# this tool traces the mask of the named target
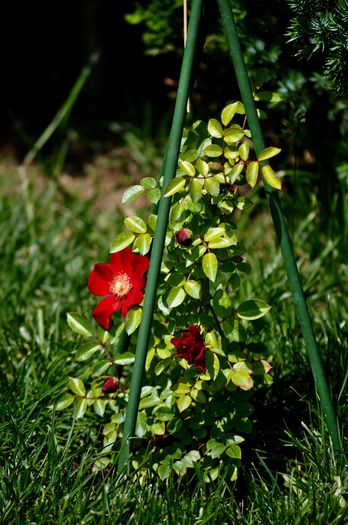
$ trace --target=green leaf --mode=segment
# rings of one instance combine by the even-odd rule
[[[229,148],[226,147],[224,151],[224,155],[229,161],[233,161],[238,158],[239,158],[239,150],[237,147],[233,147],[233,146]]]
[[[88,405],[87,399],[83,398],[79,398],[76,403],[75,406],[74,414],[76,419],[82,418],[84,415],[87,409]]]
[[[210,280],[214,282],[216,278],[218,266],[218,262],[215,254],[213,253],[207,253],[203,256],[202,261],[202,268],[205,274]]]
[[[77,313],[73,312],[67,314],[67,320],[68,324],[72,331],[84,337],[90,337],[94,334],[93,333],[92,329],[88,321],[81,315]]]
[[[65,393],[57,399],[52,407],[53,408],[58,411],[64,410],[68,407],[74,402],[75,398],[74,396],[68,393]]]
[[[145,412],[142,412],[138,413],[137,421],[136,422],[135,435],[140,438],[143,438],[147,431],[147,416]]]
[[[201,297],[201,283],[193,280],[188,280],[184,285],[185,290],[189,296],[195,299],[200,299]]]
[[[242,172],[244,168],[244,163],[245,162],[241,161],[234,166],[229,174],[230,179],[233,184],[237,179]]]
[[[165,422],[169,421],[174,418],[174,413],[172,408],[166,407],[159,407],[158,409],[154,409],[153,414],[159,421],[165,421]]]
[[[267,91],[263,91],[254,95],[254,101],[275,102],[273,103],[278,102],[282,100],[282,98],[278,93]]]
[[[167,197],[171,196],[178,192],[183,190],[186,184],[186,179],[182,177],[176,177],[169,182],[166,188],[165,195]]]
[[[158,475],[162,481],[169,477],[171,473],[171,464],[168,462],[164,462],[160,464],[157,471]]]
[[[134,250],[138,250],[141,255],[146,255],[149,251],[151,246],[152,240],[152,236],[148,233],[147,233],[139,235],[134,241],[133,248]]]
[[[123,232],[119,234],[112,240],[110,247],[110,253],[115,253],[120,251],[127,247],[132,243],[135,238],[134,234],[130,232]]]
[[[258,161],[262,161],[266,160],[275,156],[281,152],[281,150],[280,148],[272,147],[267,147],[257,156],[258,160]]]
[[[132,232],[137,233],[146,233],[147,229],[145,222],[140,218],[135,216],[131,216],[124,219],[124,223],[127,228]]]
[[[216,354],[210,351],[206,351],[205,356],[205,358],[206,368],[211,378],[215,380],[217,377],[219,373],[220,367],[220,363],[219,359]]]
[[[163,421],[159,421],[161,422],[157,422],[153,423],[150,427],[150,430],[153,434],[158,435],[164,435],[165,433],[165,422]]]
[[[204,235],[204,239],[206,242],[213,241],[221,237],[225,232],[225,226],[221,226],[217,227],[210,227]]]
[[[82,397],[86,396],[86,390],[83,381],[79,378],[74,378],[70,377],[68,383],[68,388],[75,394],[80,397]]]
[[[76,353],[76,360],[80,362],[88,360],[98,349],[102,349],[99,343],[95,341],[91,341],[85,343],[80,347]]]
[[[243,161],[247,161],[249,156],[249,148],[250,150],[249,143],[246,141],[239,146],[239,151],[240,157]]]
[[[230,458],[235,459],[241,459],[242,455],[241,453],[241,449],[237,444],[233,444],[229,446],[228,447],[225,451],[225,452]]]
[[[140,185],[147,189],[152,189],[156,188],[156,182],[155,178],[151,177],[145,177],[140,180]]]
[[[212,136],[216,138],[222,138],[223,132],[222,126],[221,125],[219,121],[215,119],[210,119],[208,123],[208,133]]]
[[[240,369],[235,372],[231,377],[232,383],[244,390],[250,390],[253,386],[253,381],[250,375],[247,370]]]
[[[198,154],[197,149],[190,149],[180,154],[180,156],[181,160],[186,161],[192,162],[196,160],[198,156]]]
[[[186,295],[185,291],[182,286],[176,286],[178,287],[173,287],[168,294],[166,298],[166,302],[169,308],[174,308],[180,305],[184,300]]]
[[[104,416],[106,404],[106,400],[102,399],[96,399],[93,403],[93,408],[97,415],[101,416],[102,417]]]
[[[209,167],[208,163],[202,160],[203,159],[198,159],[196,163],[196,168],[199,172],[199,173],[205,177],[208,175],[209,171]]]
[[[178,163],[178,165],[183,172],[192,177],[195,175],[195,168],[192,163],[186,160],[179,160]]]
[[[152,231],[155,231],[157,222],[157,215],[153,214],[150,214],[148,218],[148,224]]]
[[[242,129],[234,128],[233,127],[226,129],[224,132],[224,141],[229,145],[237,142],[243,138],[244,137],[244,133]]]
[[[211,144],[204,148],[204,152],[207,156],[212,158],[219,157],[222,155],[222,147],[216,144]]]
[[[228,126],[237,111],[238,107],[238,102],[234,102],[234,103],[227,105],[222,111],[221,116],[221,120],[224,126]]]
[[[254,320],[260,318],[264,316],[268,313],[271,308],[271,306],[264,302],[260,300],[247,300],[240,305],[237,310],[237,314],[239,318],[250,320]]]
[[[189,186],[189,190],[190,196],[193,202],[197,202],[201,199],[202,195],[202,185],[200,181],[196,179],[192,179],[190,182]]]
[[[151,189],[147,190],[146,194],[149,201],[153,203],[153,204],[157,204],[161,197],[161,190],[158,188],[154,188],[156,189]]]
[[[219,195],[220,191],[220,183],[214,178],[207,178],[204,183],[206,191],[211,195],[211,196],[216,197]]]
[[[186,395],[178,398],[176,402],[179,412],[183,412],[184,411],[190,406],[192,402],[192,398],[190,396]]]
[[[142,185],[135,185],[125,190],[125,191],[122,198],[122,203],[126,203],[131,201],[135,199],[144,193],[145,189]]]
[[[136,307],[129,310],[125,319],[125,329],[128,335],[132,334],[138,327],[140,325],[142,314],[142,308],[140,307]]]
[[[256,184],[258,179],[259,169],[259,164],[257,161],[253,161],[248,164],[246,171],[246,179],[248,184],[253,188]]]
[[[281,189],[281,182],[272,168],[268,165],[262,167],[262,174],[267,183],[272,187],[279,190]]]
[[[215,312],[219,317],[223,317],[227,315],[229,312],[231,308],[231,301],[228,294],[227,295],[226,291],[219,289],[215,294],[213,298],[213,307]]]
[[[113,360],[115,364],[122,365],[127,365],[133,363],[135,358],[134,354],[131,352],[123,352],[125,353],[115,354],[115,355]]]
[[[217,442],[216,440],[212,439],[207,442],[207,455],[211,456],[212,458],[216,458],[220,456],[226,449],[227,447],[225,444]]]
[[[166,368],[173,362],[172,358],[169,358],[159,361],[157,364],[154,371],[156,376],[161,375]]]
[[[231,246],[236,244],[232,239],[224,238],[226,237],[221,237],[221,238],[211,241],[208,244],[208,248],[211,249],[220,249],[227,248]]]

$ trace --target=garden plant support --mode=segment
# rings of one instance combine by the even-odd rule
[[[145,293],[142,319],[139,329],[123,438],[121,450],[118,459],[118,472],[123,470],[131,449],[131,440],[135,430],[148,345],[155,302],[157,284],[160,270],[171,202],[171,198],[164,196],[167,185],[175,176],[184,126],[193,66],[203,4],[203,0],[193,0],[192,4],[187,37],[172,124],[162,171],[164,177],[163,192],[159,206],[158,219],[151,256]],[[276,233],[280,247],[300,327],[304,338],[313,375],[326,424],[336,455],[342,453],[342,446],[338,424],[328,384],[326,379],[314,334],[312,323],[304,295],[292,245],[288,232],[277,191],[272,188],[264,181],[266,193]],[[230,0],[217,0],[229,49],[252,137],[256,153],[259,154],[264,148],[264,141],[238,36]]]

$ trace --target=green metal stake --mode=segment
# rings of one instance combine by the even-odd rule
[[[298,319],[304,338],[311,367],[328,430],[331,436],[333,447],[336,452],[343,452],[338,424],[330,392],[323,368],[315,338],[312,323],[304,295],[291,241],[288,232],[277,191],[264,182],[270,209],[283,258]],[[229,0],[217,0],[224,28],[242,99],[246,112],[255,150],[258,155],[265,147],[263,137],[243,56],[233,15],[231,4]]]
[[[134,434],[138,411],[143,376],[155,302],[157,285],[162,258],[170,208],[171,199],[162,196],[159,206],[158,216],[146,286],[142,319],[139,330],[129,397],[122,444],[118,462],[118,472],[123,469],[130,452],[130,440]],[[203,0],[193,0],[188,30],[188,37],[183,60],[171,131],[169,137],[165,161],[163,188],[165,189],[170,180],[174,177],[176,172],[181,141],[186,114],[186,107],[190,85],[191,75],[201,15]]]

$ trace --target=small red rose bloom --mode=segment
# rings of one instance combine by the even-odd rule
[[[110,258],[110,264],[102,263],[96,264],[89,277],[88,282],[89,291],[96,296],[107,296],[96,307],[93,311],[93,316],[97,323],[107,330],[110,326],[111,317],[116,311],[121,310],[122,316],[125,318],[129,309],[133,306],[139,304],[143,299],[143,293],[146,283],[145,273],[147,272],[149,265],[149,259],[145,256],[138,256],[129,248],[122,249],[122,251],[112,254]]]
[[[205,350],[204,341],[200,331],[200,327],[195,325],[190,325],[187,330],[181,332],[180,337],[171,339],[171,343],[176,347],[176,353],[179,358],[183,358],[187,360],[189,364],[193,364],[200,372],[205,372]]]

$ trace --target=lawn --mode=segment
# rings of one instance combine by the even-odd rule
[[[237,481],[232,483],[222,477],[207,484],[198,470],[181,479],[173,477],[164,482],[150,476],[140,481],[131,476],[118,477],[115,466],[96,471],[92,468],[100,454],[100,420],[95,416],[75,421],[69,409],[60,413],[49,408],[65,387],[68,376],[74,376],[79,369],[73,355],[80,341],[68,330],[66,312],[88,310],[94,304],[85,284],[95,260],[106,260],[109,241],[121,230],[123,216],[117,200],[108,197],[118,191],[116,182],[88,175],[78,180],[52,181],[34,172],[19,175],[15,166],[2,167],[0,183],[0,248],[2,257],[0,373],[0,408],[1,442],[0,503],[2,523],[35,524],[69,523],[196,524],[343,524],[348,522],[348,475],[343,461],[336,463],[324,426],[304,345],[296,319],[285,273],[262,191],[255,195],[253,209],[238,223],[239,233],[247,248],[251,269],[241,294],[259,296],[272,305],[272,311],[254,327],[255,354],[262,353],[272,364],[273,384],[259,389],[253,395],[253,430],[243,450],[243,465]],[[340,238],[330,235],[330,219],[323,221],[319,204],[307,185],[303,206],[285,190],[283,199],[318,342],[343,434],[347,432],[348,408],[347,386],[348,370],[348,269]]]

